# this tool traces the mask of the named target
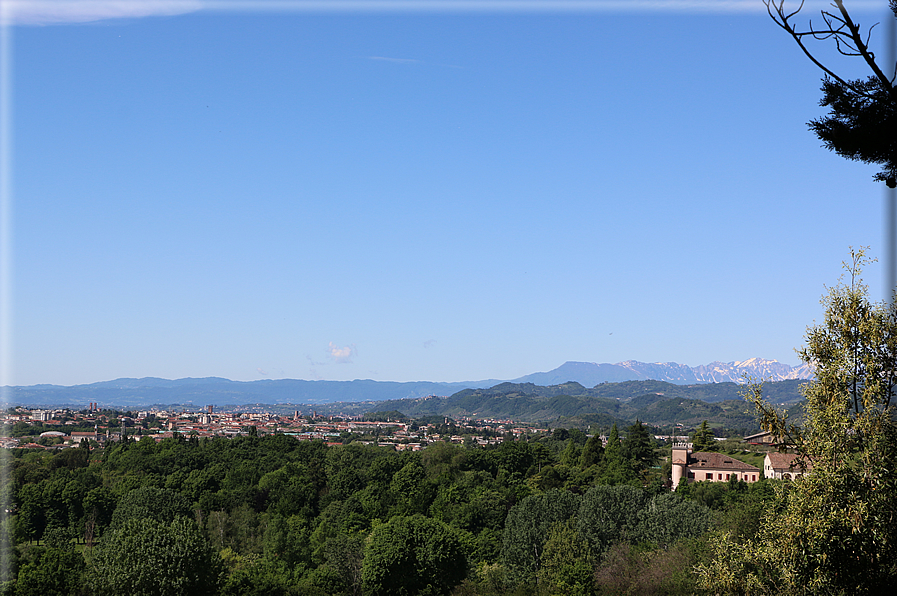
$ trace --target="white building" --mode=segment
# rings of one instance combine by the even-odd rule
[[[797,455],[774,452],[768,452],[764,460],[764,474],[766,478],[783,479],[794,479],[803,474],[805,469],[797,464]]]

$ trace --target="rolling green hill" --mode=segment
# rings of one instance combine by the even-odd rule
[[[629,381],[620,383],[602,383],[590,389],[574,382],[544,387],[530,383],[503,383],[487,389],[465,389],[445,398],[432,397],[378,402],[378,410],[398,410],[411,417],[431,416],[466,417],[481,419],[509,419],[522,422],[548,423],[554,426],[609,426],[614,423],[629,425],[637,418],[656,426],[674,428],[677,424],[689,428],[707,419],[713,426],[750,432],[757,430],[757,423],[752,407],[741,398],[742,386],[733,383],[707,384],[686,386],[657,381]],[[764,393],[775,403],[793,406],[801,400],[799,389],[800,380],[765,384]]]

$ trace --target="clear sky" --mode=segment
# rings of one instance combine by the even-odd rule
[[[823,149],[805,123],[820,114],[820,73],[767,15],[761,2],[567,2],[554,9],[542,2],[279,3],[173,2],[34,2],[7,15],[8,168],[7,273],[6,384],[80,384],[129,376],[463,381],[518,376],[554,368],[565,362],[670,361],[693,365],[760,357],[795,364],[806,326],[821,318],[820,295],[837,280],[849,246],[871,245],[871,254],[882,257],[882,185],[871,181],[877,168],[847,161]],[[887,3],[854,3],[863,26],[885,18]],[[866,77],[862,63],[835,62],[848,77]],[[881,265],[867,271],[874,298],[881,297]]]

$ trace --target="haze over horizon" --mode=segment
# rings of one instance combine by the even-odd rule
[[[849,246],[871,245],[871,256],[882,256],[881,186],[871,181],[876,168],[846,161],[822,148],[805,123],[821,114],[821,74],[766,14],[762,3],[643,3],[585,2],[578,9],[509,3],[507,10],[470,3],[469,9],[375,8],[363,11],[307,9],[293,2],[254,13],[248,3],[122,3],[117,13],[92,14],[98,3],[34,3],[45,13],[22,12],[6,30],[10,157],[8,306],[1,385],[75,385],[127,377],[432,381],[446,382],[518,378],[566,361],[617,363],[625,359],[698,365],[763,357],[796,366],[806,327],[823,316],[818,299],[838,278]],[[857,14],[864,26],[883,19],[887,7],[864,2]],[[881,295],[880,266],[865,272],[874,299]],[[866,76],[862,63],[837,63],[848,77]],[[818,3],[805,7],[802,22],[818,16]]]
[[[734,368],[750,369],[754,370],[782,365],[797,372],[803,369],[803,365],[792,365],[774,360],[752,358],[725,363],[716,361],[694,366],[669,361],[650,363],[627,360],[614,363],[600,363],[576,361],[567,361],[555,368],[535,371],[519,377],[502,379],[495,377],[472,379],[437,380],[429,379],[408,379],[404,380],[386,379],[378,380],[384,382],[405,383],[469,384],[473,383],[530,382],[543,385],[551,385],[563,382],[579,382],[591,387],[596,383],[577,378],[581,370],[565,376],[563,371],[584,367],[628,367],[635,370],[671,365],[675,367],[684,366],[691,369],[705,368],[720,364],[725,365],[734,365]],[[169,378],[150,376],[142,377],[118,377],[71,385],[49,384],[65,387],[102,384],[122,380],[134,380],[153,379],[163,381],[174,381],[212,379],[240,382],[250,382],[258,380],[336,381],[325,379],[307,379],[291,377],[241,380],[217,376],[204,377],[190,376],[178,378]],[[338,380],[336,382],[368,381],[373,379],[358,378]],[[732,380],[742,383],[740,374],[735,374],[732,379],[725,379],[721,382]],[[669,380],[657,375],[645,377],[659,380]],[[767,378],[753,374],[759,380],[780,380]],[[553,373],[555,378],[550,378]]]

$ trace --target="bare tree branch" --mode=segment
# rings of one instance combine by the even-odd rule
[[[804,53],[813,63],[830,77],[849,89],[862,95],[868,95],[859,91],[847,81],[843,79],[824,65],[807,49],[802,40],[803,36],[810,35],[816,37],[816,33],[812,30],[807,32],[797,32],[795,28],[789,21],[792,17],[798,14],[803,7],[805,0],[801,0],[800,6],[793,12],[788,14],[784,13],[784,0],[762,0],[767,8],[768,13],[775,23],[791,35]],[[837,33],[832,30],[832,34]]]
[[[890,79],[886,76],[876,62],[874,55],[863,42],[860,32],[860,28],[859,24],[854,24],[849,14],[845,8],[842,0],[835,0],[835,3],[841,14],[843,21],[847,26],[850,31],[855,47],[862,56],[864,60],[882,84],[885,89],[887,89],[892,98],[897,99],[897,94],[891,83]],[[869,32],[871,36],[871,27]]]
[[[811,20],[807,31],[799,31],[791,21],[803,8],[804,0],[799,5],[793,12],[786,12],[784,6],[785,0],[762,0],[767,8],[768,14],[777,25],[791,35],[806,56],[829,77],[860,96],[872,98],[872,94],[841,77],[821,62],[804,43],[803,38],[809,36],[816,40],[822,41],[833,39],[837,50],[842,55],[852,57],[861,57],[891,97],[897,102],[897,90],[876,62],[874,53],[868,48],[872,30],[878,23],[869,28],[864,41],[860,25],[854,22],[844,6],[843,0],[834,0],[834,5],[838,10],[838,14],[825,10],[820,11],[826,26],[824,29],[815,29]]]

